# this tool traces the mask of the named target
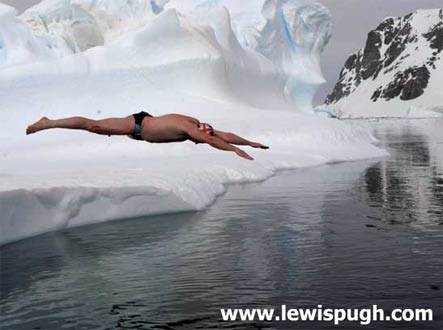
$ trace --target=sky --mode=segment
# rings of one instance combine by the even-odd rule
[[[402,16],[418,9],[443,8],[443,0],[316,0],[328,7],[332,15],[334,26],[334,33],[322,56],[322,65],[324,74],[327,82],[321,89],[317,95],[316,99],[316,103],[322,103],[327,95],[333,88],[338,78],[339,73],[344,63],[349,56],[365,45],[368,32],[378,26],[381,21],[390,16]],[[0,0],[0,2],[11,5],[21,11],[41,1],[42,0]],[[241,0],[229,0],[232,1],[243,1]]]

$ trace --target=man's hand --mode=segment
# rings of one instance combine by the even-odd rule
[[[254,148],[269,149],[269,146],[264,145],[260,143],[254,142],[253,142],[249,145],[252,145],[250,146]]]
[[[251,156],[244,151],[238,148],[237,149],[236,147],[235,152],[238,156],[248,160],[254,160]]]
[[[228,143],[216,136],[212,136],[205,133],[193,126],[188,128],[187,132],[191,140],[197,143],[206,143],[217,149],[222,150],[229,151],[233,151],[239,156],[245,159],[249,160],[253,160],[252,157],[242,150]]]

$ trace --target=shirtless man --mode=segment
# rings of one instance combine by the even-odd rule
[[[233,145],[247,145],[255,148],[268,149],[269,147],[256,142],[249,141],[232,133],[216,130],[210,125],[206,123],[201,123],[195,118],[177,114],[171,114],[155,117],[145,112],[141,112],[124,118],[112,118],[100,120],[94,120],[82,117],[73,117],[55,120],[51,120],[46,117],[29,126],[26,131],[28,135],[42,130],[56,128],[85,130],[94,133],[104,135],[126,135],[135,140],[145,141],[153,143],[160,143],[179,142],[190,140],[196,143],[206,143],[217,149],[235,152],[238,156],[250,160],[254,159],[244,151]]]

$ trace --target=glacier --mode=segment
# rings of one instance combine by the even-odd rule
[[[376,145],[377,141],[364,125],[315,116],[312,102],[315,91],[324,81],[318,57],[331,36],[331,20],[328,10],[320,4],[306,0],[231,1],[93,0],[45,0],[18,16],[13,8],[0,3],[0,110],[3,116],[0,127],[0,245],[49,231],[105,221],[163,213],[202,210],[224,192],[227,184],[263,180],[281,170],[327,163],[385,156],[387,152]],[[145,109],[155,115],[176,112],[196,117],[215,126],[270,145],[270,151],[251,150],[255,162],[247,162],[232,155],[188,142],[164,145],[139,142],[123,137],[104,137],[80,131],[49,130],[30,136],[25,135],[26,126],[43,116],[53,118],[80,116],[95,118],[122,117]]]

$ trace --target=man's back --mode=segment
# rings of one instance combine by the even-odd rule
[[[183,141],[189,138],[187,133],[187,129],[192,126],[194,127],[198,127],[199,121],[194,118],[178,114],[168,114],[156,117],[148,117],[144,118],[142,125],[141,137],[145,140],[149,142],[163,143],[172,142]]]

